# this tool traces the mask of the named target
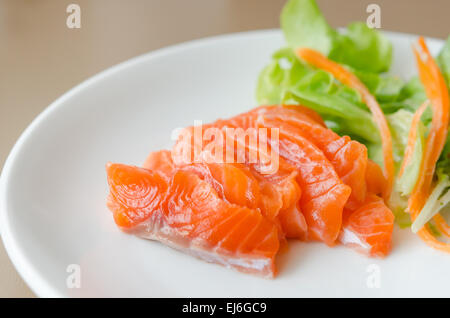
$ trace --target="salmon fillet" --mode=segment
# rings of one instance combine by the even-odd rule
[[[115,215],[116,223],[125,230],[143,238],[156,240],[210,262],[214,262],[239,271],[256,274],[266,277],[273,277],[275,273],[274,259],[279,247],[278,235],[276,226],[265,218],[258,209],[251,209],[226,202],[217,193],[210,184],[202,180],[192,172],[180,170],[175,171],[168,184],[156,173],[146,169],[118,164],[108,164],[107,173],[111,191],[108,201],[108,205]],[[126,179],[126,188],[122,185]],[[123,219],[130,220],[122,223]]]

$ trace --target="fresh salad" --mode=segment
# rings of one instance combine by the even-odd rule
[[[431,56],[424,39],[420,38],[412,46],[417,65],[417,75],[405,81],[399,77],[388,73],[392,60],[392,44],[383,34],[361,22],[350,23],[342,32],[331,28],[314,0],[289,0],[281,13],[281,25],[286,41],[286,46],[273,53],[271,63],[264,68],[259,76],[256,92],[257,102],[264,105],[281,104],[299,104],[312,109],[320,114],[329,128],[342,136],[347,135],[367,146],[369,158],[381,166],[387,182],[383,195],[385,201],[394,213],[396,222],[402,228],[408,227],[430,246],[449,252],[450,246],[446,241],[450,234],[450,229],[447,222],[450,214],[450,138],[448,133],[449,123],[450,43],[450,36],[436,58]]]

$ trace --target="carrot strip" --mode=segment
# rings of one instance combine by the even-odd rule
[[[449,253],[450,251],[450,245],[445,243],[441,242],[434,237],[426,226],[417,232],[417,233],[420,238],[429,246],[441,251]]]
[[[405,150],[404,158],[399,172],[398,177],[402,176],[406,167],[411,161],[413,155],[416,142],[418,127],[421,117],[429,104],[429,100],[427,100],[417,109],[414,115],[411,123],[411,127],[409,132],[407,146]]]
[[[437,227],[441,233],[447,237],[450,237],[450,227],[447,223],[445,219],[440,215],[442,214],[436,214],[433,218]]]
[[[384,165],[384,170],[383,172],[387,181],[387,184],[383,194],[383,198],[387,202],[392,192],[395,170],[394,165],[392,139],[390,131],[384,114],[377,101],[364,84],[353,74],[337,63],[330,60],[317,51],[307,48],[304,48],[297,50],[297,55],[303,60],[316,67],[327,71],[344,84],[349,86],[359,92],[363,100],[371,112],[380,131],[382,142]]]
[[[433,113],[432,121],[429,133],[426,141],[424,157],[422,161],[418,180],[410,197],[408,203],[408,209],[411,215],[411,219],[414,221],[424,205],[431,191],[431,185],[435,169],[436,163],[444,147],[448,131],[449,113],[449,96],[446,84],[438,66],[432,57],[422,36],[418,41],[418,48],[414,47],[414,51],[419,71],[420,78],[425,88],[426,93],[431,102]],[[439,241],[430,233],[427,227],[423,227],[418,233],[419,237],[429,245],[441,251],[450,252],[450,245]]]

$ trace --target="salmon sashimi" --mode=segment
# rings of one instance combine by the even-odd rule
[[[252,208],[256,208],[260,207],[264,212],[267,209],[262,208],[260,202],[262,201],[260,191],[260,184],[254,177],[247,167],[241,164],[197,163],[175,165],[172,159],[172,153],[168,150],[162,150],[150,153],[143,165],[145,169],[156,171],[168,181],[169,181],[177,169],[181,169],[186,171],[190,171],[198,175],[202,180],[206,181],[213,187],[220,197],[228,202]],[[270,201],[273,207],[278,200],[280,207],[271,209],[266,212],[269,215],[277,214],[281,206],[281,195],[279,200],[272,198]]]
[[[264,181],[264,175],[260,175],[255,171],[251,172],[249,168],[242,164],[234,163],[225,163],[221,164],[213,163],[195,163],[188,165],[175,166],[169,151],[163,150],[158,152],[152,152],[148,157],[144,165],[145,168],[156,169],[162,169],[165,175],[170,177],[176,169],[193,172],[203,180],[209,183],[217,193],[221,199],[225,200],[230,203],[254,209],[258,208],[267,218],[279,227],[280,240],[285,241],[285,237],[291,237],[292,233],[304,233],[306,230],[306,223],[300,212],[295,211],[290,212],[300,214],[295,220],[296,223],[292,222],[289,223],[289,232],[284,228],[284,224],[278,216],[281,210],[289,208],[292,211],[292,206],[295,206],[298,201],[300,195],[300,191],[295,180],[296,172],[282,179],[281,174],[277,176],[270,176],[274,179],[273,183]],[[282,171],[286,174],[291,172]],[[291,229],[295,228],[295,232]],[[258,179],[254,176],[257,175]]]
[[[276,152],[298,171],[297,181],[302,193],[299,206],[308,226],[308,239],[322,240],[329,245],[333,245],[338,237],[341,225],[343,207],[346,203],[352,190],[343,184],[332,165],[321,151],[312,143],[301,136],[296,136],[295,140],[284,135],[275,146],[268,131],[268,147],[274,149],[281,148]],[[219,120],[207,127],[213,126],[223,131],[227,127],[249,129],[257,129],[258,114],[269,107],[262,107],[232,118],[228,120]],[[178,143],[173,149],[186,149],[185,145]],[[203,149],[214,149],[207,144],[203,144]],[[193,140],[189,138],[182,138],[182,141]],[[195,134],[193,127],[190,134]],[[261,155],[260,147],[257,154]],[[226,139],[229,135],[220,138]],[[248,152],[253,149],[246,148]],[[283,146],[285,151],[280,151]],[[315,123],[311,118],[311,123]],[[272,127],[278,129],[280,127]]]
[[[325,148],[324,153],[335,167],[336,171],[344,183],[351,187],[352,192],[346,206],[351,208],[351,206],[356,206],[365,201],[367,190],[366,175],[367,171],[368,157],[367,148],[358,142],[350,139],[347,135],[332,142]]]
[[[308,239],[320,240],[324,242],[328,245],[334,245],[341,229],[343,209],[351,193],[351,189],[342,183],[330,162],[325,157],[315,146],[303,138],[297,138],[296,142],[280,139],[279,146],[279,154],[300,171],[297,180],[302,191],[300,202],[301,211],[305,217],[308,228]]]
[[[186,171],[190,171],[196,174],[203,180],[207,181],[215,190],[221,198],[230,202],[252,208],[257,208],[260,201],[260,193],[259,184],[250,171],[243,164],[226,163],[222,164],[218,163],[199,163],[175,165],[173,161],[171,152],[167,150],[163,150],[150,153],[145,162],[143,167],[150,170],[156,170],[163,174],[166,179],[170,179],[173,174],[178,168]]]
[[[171,177],[176,169],[193,172],[203,180],[207,182],[213,187],[220,197],[228,202],[254,209],[259,207],[264,215],[273,220],[277,215],[283,204],[283,199],[282,194],[275,190],[272,192],[265,191],[265,185],[260,183],[247,166],[237,163],[196,163],[188,164],[182,163],[177,165],[173,162],[171,152],[164,150],[162,151],[152,152],[148,157],[143,167],[152,170],[161,169],[165,176]]]
[[[185,128],[171,150],[163,150],[150,153],[142,168],[120,164],[107,164],[106,168],[109,190],[107,204],[119,229],[140,237],[157,241],[212,263],[217,263],[242,272],[272,277],[276,274],[275,257],[287,238],[303,240],[319,240],[330,246],[341,243],[367,255],[381,257],[390,253],[394,216],[381,197],[387,182],[380,167],[368,158],[365,146],[347,136],[341,137],[329,129],[317,113],[301,105],[260,106],[230,119],[221,119],[206,125]]]
[[[367,164],[366,177],[367,191],[374,194],[378,195],[382,195],[383,191],[386,187],[387,185],[387,181],[380,166],[371,160],[368,160]]]
[[[319,239],[332,246],[340,232],[343,208],[348,200],[351,189],[343,184],[336,172],[334,167],[324,155],[321,150],[297,132],[293,137],[288,134],[283,134],[283,121],[279,121],[274,125],[266,125],[260,122],[261,115],[269,111],[285,113],[285,112],[294,113],[293,117],[302,115],[305,122],[309,123],[311,127],[320,127],[320,134],[328,130],[306,115],[287,108],[269,106],[257,108],[240,116],[236,116],[227,121],[220,121],[221,124],[237,127],[239,124],[245,128],[261,127],[266,128],[276,128],[280,130],[279,155],[296,168],[299,173],[297,179],[302,192],[300,203],[301,210],[306,219],[310,239]],[[363,174],[363,184],[365,184]]]
[[[151,152],[148,156],[146,160],[143,165],[143,168],[154,171],[158,171],[168,182],[175,171],[175,165],[172,159],[171,150],[161,150],[159,151]]]
[[[241,143],[243,151],[239,156],[234,156],[231,160],[239,160],[244,163],[239,165],[240,169],[249,170],[253,176],[258,180],[260,188],[260,202],[259,207],[265,216],[281,226],[281,231],[288,237],[293,237],[293,231],[287,231],[284,227],[285,221],[278,218],[277,217],[280,212],[289,210],[296,218],[290,222],[290,228],[297,227],[295,233],[302,233],[302,237],[305,237],[306,225],[305,220],[298,207],[297,203],[300,197],[301,191],[296,181],[296,177],[298,173],[296,167],[289,164],[277,155],[277,159],[278,169],[270,173],[263,173],[267,165],[261,162],[260,158],[268,156],[261,153],[260,148],[256,148],[250,149],[249,144],[244,140],[239,140],[238,135],[227,134],[226,129],[236,127],[238,118],[236,116],[236,121],[221,120],[208,125],[203,126],[202,134],[206,132],[208,128],[216,128],[222,135],[221,140],[228,140],[229,143],[225,145],[222,158],[226,159],[226,152],[230,152],[234,154],[236,143]],[[192,137],[195,133],[195,127],[188,127],[180,139],[178,139],[172,151],[172,156],[177,165],[184,166],[199,170],[199,165],[205,165],[204,161],[200,164],[197,163],[189,164],[185,161],[187,157],[189,161],[197,155],[200,160],[207,161],[216,155],[211,152],[215,151],[215,147],[210,146],[216,139],[204,138],[200,153],[194,154],[195,150],[194,140]],[[254,161],[251,160],[251,151],[256,151]],[[267,141],[267,152],[270,152],[270,146]],[[252,128],[248,126],[243,125],[245,129]],[[238,204],[243,202],[230,201]],[[296,238],[301,238],[297,234]],[[212,164],[207,163],[208,167]],[[231,147],[231,151],[227,150]],[[230,185],[234,185],[232,181]]]
[[[261,113],[261,111],[265,111],[269,109],[273,110],[277,110],[282,112],[284,108],[285,109],[291,110],[299,114],[303,114],[303,118],[309,121],[314,124],[317,124],[321,126],[326,128],[326,125],[321,116],[316,112],[310,108],[300,105],[275,105],[271,106],[263,106],[257,107],[245,113],[240,114],[229,119],[222,119],[218,120],[212,124],[218,127],[228,126],[231,127],[240,127],[245,129],[251,127],[255,127],[255,117]]]
[[[221,198],[227,202],[253,209],[259,209],[264,216],[279,228],[280,241],[285,242],[285,237],[291,237],[292,230],[288,232],[288,228],[284,228],[284,224],[281,220],[279,215],[282,213],[284,205],[295,206],[301,193],[295,181],[295,176],[290,180],[287,178],[279,181],[279,183],[270,183],[262,177],[257,179],[250,169],[241,164],[215,164],[197,163],[180,167],[181,170],[193,172],[213,187]],[[297,225],[297,232],[306,231],[306,222],[299,217],[295,220],[300,220]],[[289,229],[293,228],[296,224],[291,224]]]
[[[302,192],[302,198],[297,206],[284,209],[284,217],[280,219],[287,229],[287,224],[298,224],[297,220],[302,219],[298,214],[299,207],[304,215],[309,228],[309,239],[320,239],[329,245],[333,245],[339,233],[343,207],[346,203],[351,190],[343,186],[331,163],[327,160],[318,148],[300,135],[296,135],[296,141],[290,141],[287,135],[280,135],[280,147],[289,150],[296,147],[296,151],[288,151],[283,153],[279,150],[281,167],[284,159],[294,166],[299,173],[297,180]],[[284,112],[284,107],[266,106],[254,109],[242,115],[236,116],[229,120],[220,122],[228,126],[236,127],[241,126],[245,128],[277,128],[282,133],[281,125],[261,125],[259,118],[269,110]],[[317,119],[318,115],[312,111],[304,115],[301,111],[307,108],[300,108],[296,111],[291,110],[292,106],[288,106],[285,111],[296,112],[295,116],[302,116],[313,127],[322,127],[323,120]],[[323,199],[322,195],[331,190],[330,196],[322,201],[328,204],[317,204]],[[305,239],[305,234],[291,235],[287,236]],[[311,172],[318,172],[324,176],[313,176]],[[314,165],[326,169],[313,169]],[[331,173],[325,177],[327,168]],[[313,114],[311,119],[307,114]]]
[[[245,167],[239,164],[230,164],[226,163],[222,164],[208,163],[197,163],[195,164],[187,165],[180,167],[180,169],[193,172],[199,176],[213,187],[222,199],[227,200],[228,202],[254,209],[260,207],[259,202],[261,201],[259,183]]]
[[[312,109],[302,105],[279,105],[282,107],[288,109],[290,109],[303,114],[314,121],[316,123],[322,126],[323,127],[327,128],[326,124],[322,118],[317,112]]]
[[[146,169],[119,164],[114,164],[108,163],[106,167],[107,177],[110,191],[107,202],[107,205],[113,213],[114,219],[117,225],[122,228],[131,228],[142,222],[150,217],[155,209],[158,209],[164,199],[168,186],[166,179],[159,173],[150,171]]]
[[[364,202],[367,190],[365,176],[368,158],[367,149],[364,145],[352,140],[348,136],[341,137],[329,129],[319,124],[314,120],[300,111],[295,111],[293,106],[288,108],[284,107],[265,107],[261,108],[260,114],[257,119],[260,124],[265,127],[277,127],[280,131],[280,135],[296,138],[302,136],[313,142],[325,155],[332,164],[342,181],[353,189],[348,203],[356,202],[356,204]]]
[[[277,211],[278,221],[285,236],[289,238],[305,239],[307,232],[307,224],[305,218],[301,212],[299,202],[301,195],[301,190],[297,182],[298,170],[293,166],[280,157],[279,162],[279,167],[276,173],[272,174],[261,174],[254,165],[250,165],[250,169],[259,182],[262,195],[262,199],[267,209]]]
[[[390,252],[391,246],[391,241],[394,224],[394,215],[379,196],[369,193],[364,204],[354,211],[346,211],[343,222],[343,227],[339,239],[342,244],[347,245],[366,255],[378,257],[384,257]]]
[[[117,224],[123,228],[128,228],[131,233],[144,238],[156,240],[210,262],[217,263],[243,272],[258,274],[265,277],[273,277],[275,273],[274,260],[279,248],[277,227],[263,216],[258,209],[252,209],[225,202],[208,182],[202,180],[195,174],[189,171],[177,170],[171,178],[169,185],[156,173],[146,169],[118,164],[108,164],[107,171],[111,194],[109,198],[108,205],[115,215],[124,215],[124,217],[115,217]],[[122,185],[125,180],[126,187]]]
[[[162,151],[152,152],[148,157],[143,167],[151,170],[160,169],[165,175],[170,177],[176,169],[181,169],[186,171],[190,171],[196,174],[203,180],[207,181],[216,191],[220,197],[228,202],[252,208],[259,208],[263,211],[265,215],[272,219],[277,215],[282,206],[282,198],[280,193],[273,193],[270,200],[261,198],[260,183],[245,165],[236,163],[196,163],[188,164],[182,163],[176,166],[172,159],[172,155],[169,151],[163,150]]]

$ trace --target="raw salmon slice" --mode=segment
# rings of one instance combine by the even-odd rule
[[[151,171],[145,169],[118,164],[108,164],[107,170],[111,193],[108,206],[112,210],[114,215],[124,215],[132,221],[126,224],[127,231],[144,238],[155,240],[210,262],[217,263],[243,272],[258,274],[265,277],[273,277],[275,273],[274,259],[279,247],[278,235],[276,226],[262,215],[258,209],[251,209],[233,204],[221,199],[212,186],[207,182],[202,180],[195,174],[189,171],[177,170],[173,175],[168,186],[163,178]],[[114,218],[120,221],[119,226],[124,227],[120,218]],[[117,195],[118,188],[126,191],[118,191],[122,195]]]
[[[240,114],[229,119],[220,119],[211,124],[218,127],[228,126],[229,127],[240,127],[245,129],[251,127],[255,127],[255,118],[263,111],[270,109],[288,109],[303,115],[302,117],[314,124],[317,124],[321,126],[326,128],[326,125],[322,118],[318,113],[311,109],[305,106],[299,105],[275,105],[271,106],[263,106],[257,107],[245,113]]]
[[[298,171],[297,181],[301,189],[302,196],[300,200],[300,207],[308,227],[308,239],[319,239],[332,246],[338,237],[341,226],[343,208],[352,190],[342,183],[333,166],[328,160],[320,149],[301,135],[290,136],[282,133],[283,122],[279,122],[275,125],[266,125],[258,119],[269,110],[296,113],[291,116],[303,115],[300,112],[296,112],[287,108],[267,106],[269,107],[260,107],[242,115],[234,117],[228,121],[220,120],[221,124],[237,127],[242,125],[246,128],[275,128],[280,129],[280,140],[277,146],[279,154],[283,158]],[[328,130],[309,117],[304,114],[305,120],[313,127],[319,127],[323,130]],[[289,221],[289,215],[283,219]],[[295,217],[291,223],[295,222]]]
[[[364,145],[352,140],[348,136],[341,137],[329,129],[319,124],[303,113],[305,108],[299,108],[300,111],[295,111],[293,105],[288,108],[284,107],[265,107],[261,108],[257,119],[260,124],[265,127],[276,127],[280,129],[280,135],[287,136],[294,139],[301,135],[311,141],[322,151],[334,167],[340,178],[345,184],[350,186],[352,190],[349,200],[349,204],[359,204],[364,202],[367,190],[365,177],[368,158],[367,149]]]
[[[322,118],[317,112],[312,109],[302,105],[279,105],[282,107],[288,109],[290,109],[303,114],[314,121],[316,123],[322,126],[323,127],[327,128],[326,124]]]
[[[280,139],[279,144],[279,154],[291,164],[295,166],[299,172],[297,181],[302,191],[302,195],[300,202],[301,211],[305,217],[308,228],[308,239],[320,240],[331,246],[334,245],[341,229],[343,209],[350,195],[351,191],[350,187],[342,183],[330,162],[325,157],[322,152],[304,138],[299,137],[294,141],[287,139]]]
[[[389,253],[391,248],[392,233],[394,225],[394,215],[381,198],[373,194],[369,193],[364,204],[352,212],[346,211],[343,223],[343,228],[339,238],[340,242],[353,248],[360,252],[370,256],[383,257]]]
[[[380,167],[372,161],[367,158],[367,151],[366,147],[346,136],[340,137],[330,130],[316,124],[303,114],[297,114],[293,111],[280,108],[265,107],[262,115],[257,118],[270,127],[272,125],[280,128],[280,135],[287,135],[294,139],[300,136],[304,136],[313,141],[324,153],[333,165],[342,181],[352,188],[352,193],[345,207],[347,210],[351,210],[349,219],[344,217],[343,229],[347,239],[349,238],[349,233],[358,238],[359,245],[357,249],[362,250],[370,256],[384,256],[389,252],[392,233],[393,221],[392,212],[387,208],[382,199],[370,193],[380,194],[385,186],[386,182]],[[367,225],[371,221],[371,225],[364,231],[363,222]]]
[[[308,229],[308,239],[319,239],[332,246],[338,237],[341,226],[343,208],[346,203],[351,192],[350,188],[342,183],[335,171],[333,166],[321,151],[313,144],[301,136],[296,136],[295,140],[286,136],[282,137],[279,144],[274,145],[269,132],[268,133],[268,147],[275,149],[279,148],[277,152],[283,158],[298,172],[297,181],[300,187],[302,195],[299,206],[305,218]],[[268,128],[256,126],[259,114],[267,108],[258,108],[247,113],[232,118],[228,120],[220,120],[206,127],[216,127],[222,131],[228,127],[247,129]],[[186,140],[193,143],[192,139],[184,138],[175,145],[174,150],[186,149]],[[205,142],[202,149],[213,149]],[[194,128],[190,128],[192,136]],[[298,216],[297,221],[303,217]],[[300,213],[292,209],[289,210]],[[312,119],[308,120],[315,123]],[[260,153],[260,149],[256,150]]]
[[[151,152],[148,156],[146,160],[143,165],[143,168],[154,171],[158,171],[168,182],[170,180],[176,168],[173,162],[171,152],[170,150],[161,150],[159,151]]]
[[[254,209],[259,207],[265,215],[271,219],[275,218],[282,205],[282,198],[279,194],[279,198],[273,195],[271,200],[263,200],[259,182],[252,173],[245,165],[236,163],[203,163],[181,164],[177,166],[173,161],[170,151],[164,150],[150,153],[143,167],[152,170],[161,171],[169,180],[176,170],[181,170],[193,172],[203,180],[210,184],[221,198],[231,203]]]
[[[387,185],[387,181],[383,174],[383,172],[380,166],[371,160],[369,159],[367,164],[366,177],[367,191],[374,194],[378,195],[382,194]]]
[[[268,210],[277,211],[277,217],[284,235],[288,238],[306,239],[307,224],[298,204],[301,197],[301,190],[297,182],[298,170],[293,166],[280,157],[279,162],[279,167],[276,173],[270,174],[261,174],[258,170],[257,166],[253,165],[249,165],[253,174],[259,181],[264,205]]]
[[[248,168],[241,164],[197,163],[176,166],[172,159],[172,155],[170,151],[166,150],[151,152],[145,162],[143,167],[150,170],[157,171],[164,176],[166,180],[170,180],[176,170],[179,169],[192,172],[196,174],[211,185],[222,199],[226,200],[231,203],[244,206],[251,208],[256,208],[260,207],[261,198],[260,197],[260,185]]]
[[[261,196],[259,183],[245,166],[238,164],[218,164],[210,163],[206,164],[202,163],[198,163],[179,167],[185,171],[190,171],[198,175],[205,181],[212,185],[221,198],[228,201],[228,202],[254,209],[260,207]]]
[[[253,209],[259,209],[264,216],[279,228],[279,239],[284,242],[286,236],[291,237],[284,225],[279,217],[283,210],[285,204],[292,206],[296,204],[300,196],[300,191],[294,177],[281,180],[277,183],[270,183],[261,176],[258,178],[247,167],[241,164],[212,164],[198,163],[179,167],[180,170],[193,172],[203,180],[209,183],[216,191],[220,198],[230,203]],[[290,224],[290,228],[298,226],[297,232],[301,231],[306,232],[306,223],[303,217],[303,223]],[[302,215],[295,220],[302,221]]]
[[[157,172],[153,172],[146,169],[119,164],[114,164],[108,163],[106,166],[107,178],[110,190],[107,202],[107,205],[113,213],[114,219],[118,226],[124,228],[131,228],[149,218],[155,210],[159,207],[163,200],[168,187],[168,185],[164,177]]]
[[[299,201],[301,196],[301,190],[296,180],[298,175],[298,171],[296,167],[280,157],[278,160],[278,169],[275,173],[265,174],[260,173],[261,168],[256,164],[249,165],[251,170],[265,188],[267,194],[280,193],[282,198],[282,204],[278,214],[278,219],[285,236],[289,238],[306,239],[307,235],[307,224],[304,216],[301,212]],[[257,129],[256,118],[262,107],[258,107],[248,112],[238,115],[227,120],[219,120],[212,124],[218,127],[227,127],[248,129],[250,128]],[[313,111],[305,107],[304,111],[313,118],[311,120],[320,124],[324,124],[320,116]],[[267,201],[278,202],[269,195],[266,195]]]
[[[243,152],[238,156],[232,156],[231,161],[241,159],[242,164],[233,164],[247,175],[249,170],[253,176],[249,179],[256,178],[259,185],[260,200],[258,206],[266,217],[282,227],[280,233],[292,238],[305,238],[307,225],[304,217],[300,211],[298,203],[301,194],[301,190],[297,183],[296,178],[298,174],[296,167],[277,157],[278,169],[270,173],[263,173],[268,165],[261,163],[260,159],[264,157],[258,147],[250,149],[248,140],[241,140],[232,134],[227,134],[227,128],[249,129],[251,122],[247,127],[244,113],[243,117],[236,116],[230,120],[219,120],[211,124],[203,125],[202,133],[206,132],[208,128],[216,128],[222,135],[221,140],[231,141],[228,144],[224,143],[225,147],[229,147],[230,153],[234,154],[238,144],[242,146]],[[179,166],[184,166],[188,169],[205,170],[210,168],[199,168],[199,165],[205,167],[205,163],[186,164],[186,158],[185,150],[193,152],[195,148],[193,135],[195,134],[194,127],[187,127],[185,135],[179,138],[172,151],[172,155]],[[216,139],[210,140],[206,136],[202,141],[201,154],[196,157],[205,160],[215,156],[211,153],[216,149],[211,145]],[[276,218],[281,213],[286,216],[286,211],[295,218],[290,221],[285,218]],[[224,196],[233,203],[244,205],[242,201],[236,200],[229,196]],[[229,178],[228,188],[236,188],[233,178]],[[251,151],[256,152],[256,161],[252,161]],[[270,144],[266,140],[266,150],[270,154]],[[233,166],[227,163],[220,165],[221,169],[225,166]],[[224,149],[223,158],[226,158],[227,149]],[[187,158],[194,158],[194,154],[190,153]],[[212,163],[207,163],[206,166],[212,167]],[[247,203],[246,207],[255,207]],[[251,133],[258,133],[254,129]],[[239,193],[246,193],[241,189]],[[225,183],[219,181],[221,185]]]
[[[287,193],[285,198],[274,188],[268,189],[267,185],[256,178],[249,168],[242,164],[234,163],[204,163],[182,164],[176,166],[169,151],[163,150],[162,151],[152,152],[148,157],[144,165],[145,168],[160,171],[170,178],[176,169],[193,172],[212,186],[221,198],[231,203],[254,209],[258,207],[269,220],[274,220],[283,206],[283,199],[287,199],[289,195]],[[282,179],[277,182],[282,183]]]
[[[256,165],[250,165],[252,171],[262,183],[266,184],[267,192],[272,193],[281,193],[283,198],[283,205],[280,210],[279,215],[279,220],[283,231],[288,238],[306,239],[307,233],[307,224],[304,216],[301,212],[299,201],[301,192],[300,188],[295,180],[297,178],[298,172],[296,167],[286,162],[283,158],[279,158],[279,168],[276,173],[268,174],[260,174]],[[212,124],[218,127],[227,127],[248,129],[251,128],[257,129],[258,127],[256,120],[261,111],[268,108],[273,108],[272,107],[260,107],[253,109],[248,112],[235,116],[227,120],[219,120]],[[293,109],[306,115],[311,122],[325,127],[325,124],[319,114],[309,108],[295,105],[287,105],[283,107]],[[271,196],[267,196],[268,202]]]

